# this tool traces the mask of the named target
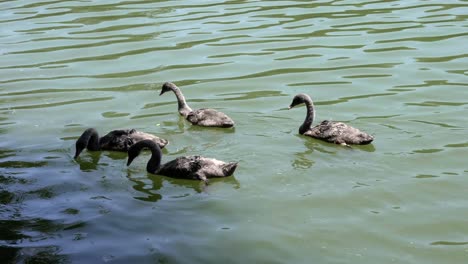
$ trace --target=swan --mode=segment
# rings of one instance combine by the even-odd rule
[[[160,96],[169,91],[173,91],[178,101],[178,110],[180,114],[188,121],[194,125],[209,127],[216,127],[229,128],[234,126],[234,121],[230,117],[223,113],[219,111],[209,108],[205,108],[194,110],[191,109],[186,102],[184,97],[180,89],[175,84],[170,82],[167,82],[163,84],[160,94]]]
[[[327,120],[322,121],[319,125],[312,127],[311,126],[315,116],[315,112],[314,105],[310,96],[302,93],[296,95],[289,107],[290,109],[300,104],[305,103],[307,110],[307,114],[303,123],[299,128],[299,133],[303,135],[326,141],[332,143],[344,145],[348,145],[352,144],[363,145],[370,143],[375,139],[370,135],[346,124],[341,122],[335,122]]]
[[[207,158],[199,156],[182,156],[175,159],[164,164],[161,164],[162,153],[158,144],[150,140],[143,140],[136,143],[129,148],[127,166],[129,166],[132,162],[140,153],[142,149],[147,148],[151,150],[152,154],[147,164],[147,172],[154,174],[162,175],[174,178],[196,179],[201,180],[207,183],[209,178],[218,177],[224,177],[231,176],[237,167],[238,162],[227,162],[221,161],[211,158]]]
[[[168,144],[168,141],[148,133],[141,132],[134,129],[114,130],[110,132],[104,136],[100,138],[96,129],[94,128],[87,128],[83,133],[76,142],[76,150],[74,158],[76,159],[85,148],[91,151],[104,150],[124,151],[128,151],[129,147],[135,143],[144,140],[149,140],[153,141],[157,144],[162,148]]]

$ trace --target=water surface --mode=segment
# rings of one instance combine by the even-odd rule
[[[342,263],[465,263],[468,256],[468,236],[466,195],[468,170],[466,163],[468,145],[467,6],[465,1],[440,1],[160,1],[156,3],[145,1],[7,1],[0,5],[0,229],[0,254],[5,262],[90,263]],[[206,187],[195,181],[174,179],[145,173],[145,165],[151,153],[145,153],[127,168],[125,153],[101,152],[84,152],[77,161],[73,160],[74,142],[87,127],[96,127],[101,134],[117,128],[133,128],[152,133],[170,140],[163,159],[169,160],[181,155],[201,155],[240,163],[234,177],[215,180]],[[374,135],[376,139],[371,145],[346,148],[297,135],[298,128],[305,116],[305,108],[286,110],[296,93],[308,93],[315,100],[318,120],[344,121]],[[177,115],[174,95],[157,96],[164,81],[171,81],[179,85],[192,108],[211,107],[226,112],[236,121],[235,129],[224,130],[193,127]]]

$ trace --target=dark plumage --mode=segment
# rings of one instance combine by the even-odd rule
[[[234,121],[230,117],[223,113],[213,109],[205,108],[200,109],[196,110],[192,110],[188,105],[185,100],[185,98],[179,88],[174,84],[170,82],[167,82],[163,84],[160,94],[161,95],[169,91],[173,91],[177,98],[178,102],[178,110],[180,114],[186,118],[186,120],[190,122],[194,125],[209,127],[217,127],[228,128],[234,126]]]
[[[74,158],[76,159],[85,148],[91,151],[104,150],[123,151],[127,152],[131,145],[142,140],[149,140],[153,141],[157,144],[162,148],[168,144],[168,141],[148,133],[141,132],[134,129],[118,130],[114,130],[110,132],[104,136],[100,138],[95,128],[86,129],[76,142],[76,152]]]
[[[139,154],[142,149],[149,148],[152,153],[151,157],[147,164],[147,171],[150,173],[176,178],[197,179],[207,182],[208,178],[232,176],[237,166],[237,162],[225,162],[210,158],[207,158],[199,156],[184,156],[180,157],[161,165],[162,152],[159,146],[150,140],[143,140],[131,146],[128,152],[128,160],[127,165],[128,167]]]
[[[294,98],[289,108],[290,109],[299,104],[305,103],[307,110],[307,114],[305,119],[299,130],[300,134],[333,143],[345,145],[355,144],[362,145],[368,144],[372,142],[374,138],[370,135],[346,124],[341,122],[336,122],[325,120],[315,127],[311,127],[315,114],[314,106],[311,98],[306,94],[297,94]]]

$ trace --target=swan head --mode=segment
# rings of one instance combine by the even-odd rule
[[[76,143],[76,151],[74,157],[74,159],[77,159],[80,154],[86,147],[86,142],[82,141],[83,140],[78,140]]]
[[[132,162],[140,153],[142,149],[150,149],[152,153],[151,157],[147,164],[147,171],[151,173],[155,173],[159,167],[160,166],[161,156],[161,150],[158,144],[153,141],[154,140],[147,139],[146,140],[142,140],[136,143],[129,148],[127,152],[128,154],[127,166],[129,166]]]
[[[174,83],[170,82],[165,82],[162,86],[161,90],[160,95],[162,95],[167,92],[169,91],[173,91],[178,88],[177,87]]]
[[[293,99],[292,103],[290,104],[289,109],[290,109],[296,106],[306,102],[311,102],[311,100],[310,96],[306,94],[300,93],[301,94],[297,94]]]
[[[136,148],[132,146],[133,147],[130,147],[128,151],[128,155],[127,166],[129,166],[135,158],[139,155],[141,150],[140,148]]]

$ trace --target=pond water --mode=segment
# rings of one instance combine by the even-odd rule
[[[465,1],[230,1],[21,1],[0,3],[0,258],[2,263],[395,263],[465,263],[468,258],[467,192],[468,112],[467,5]],[[94,127],[102,134],[114,129],[133,128],[158,135],[171,141],[164,151],[163,162],[182,155],[200,155],[240,163],[233,177],[213,180],[207,187],[197,181],[175,179],[149,174],[144,170],[151,153],[145,151],[130,167],[126,167],[126,153],[84,151],[78,160],[73,159],[75,139],[88,127]],[[304,107],[286,109],[297,93],[307,93],[315,100],[317,120],[344,121],[375,136],[373,144],[348,148],[300,136],[297,131],[307,112]],[[180,86],[191,108],[211,107],[226,113],[236,121],[235,129],[211,129],[192,126],[178,115],[175,97],[171,94],[159,96],[161,85],[168,80]]]

